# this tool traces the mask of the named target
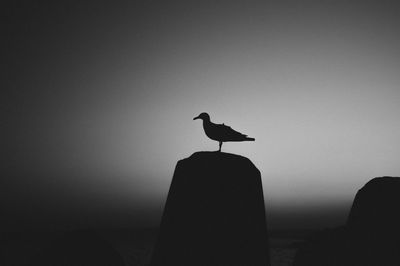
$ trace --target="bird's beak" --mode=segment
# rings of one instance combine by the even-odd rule
[[[201,118],[198,116],[194,118],[192,119],[194,120]]]

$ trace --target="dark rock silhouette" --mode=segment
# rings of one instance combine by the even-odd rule
[[[34,257],[29,265],[34,266],[40,265],[43,266],[124,266],[125,264],[121,255],[116,251],[112,245],[94,232],[90,230],[77,230],[65,234],[55,239],[46,247]]]
[[[203,112],[198,116],[192,119],[195,120],[200,118],[203,122],[203,127],[206,135],[211,139],[219,142],[219,151],[221,151],[222,146],[223,142],[232,142],[251,141],[255,141],[255,139],[234,130],[230,127],[223,124],[216,124],[211,122],[209,114]]]
[[[260,173],[250,160],[244,157],[232,154],[217,152],[197,152],[191,156],[178,162],[174,174],[164,211],[157,243],[154,249],[151,266],[215,265],[266,266],[270,265],[269,258],[269,251],[263,193]]]
[[[349,231],[349,239],[348,243],[349,247],[354,254],[354,265],[383,265],[388,266],[400,265],[400,178],[396,177],[382,177],[372,179],[362,188],[357,193],[353,203],[347,223]]]
[[[330,265],[335,266],[396,266],[400,265],[400,178],[396,177],[379,177],[371,180],[358,191],[353,202],[346,226],[332,230],[328,230],[318,233],[317,237],[312,237],[301,246],[296,255],[294,266]]]

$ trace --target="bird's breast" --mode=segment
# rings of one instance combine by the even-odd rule
[[[206,135],[211,139],[216,141],[220,141],[222,140],[220,134],[218,134],[218,132],[217,128],[213,124],[204,122],[206,123],[203,123],[203,127]]]

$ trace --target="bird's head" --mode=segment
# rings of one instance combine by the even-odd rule
[[[210,116],[208,115],[209,114],[204,112],[202,113],[196,117],[192,119],[194,120],[198,119],[202,119],[204,121],[208,121],[210,120]]]

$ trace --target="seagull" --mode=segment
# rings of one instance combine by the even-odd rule
[[[223,142],[233,141],[237,142],[244,141],[255,141],[255,139],[251,138],[246,135],[241,133],[234,130],[230,127],[223,124],[217,124],[213,123],[210,121],[210,117],[208,113],[203,112],[192,120],[201,119],[203,120],[203,127],[206,135],[211,139],[219,142],[219,150],[217,151],[221,152],[221,149]]]

